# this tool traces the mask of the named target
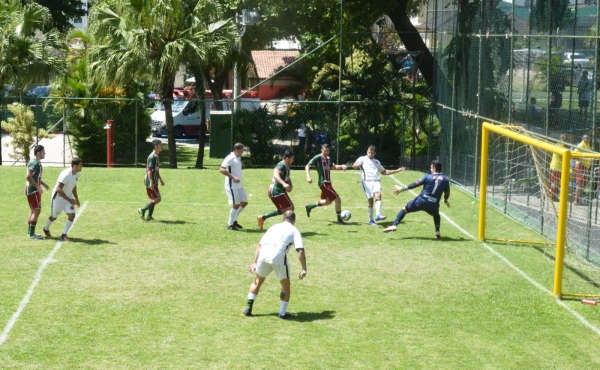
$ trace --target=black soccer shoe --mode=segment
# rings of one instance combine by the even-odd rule
[[[249,316],[253,316],[252,313],[252,307],[248,306],[248,308],[247,306],[243,312],[243,315],[249,317]]]
[[[310,205],[307,204],[305,207],[307,215],[307,217],[311,218],[310,217],[311,210]]]
[[[242,225],[240,225],[236,220],[233,224],[233,226],[237,228],[238,229],[243,229]]]
[[[294,314],[288,313],[283,314],[285,315],[278,315],[278,318],[286,320],[288,319],[292,319],[296,317],[296,315]]]

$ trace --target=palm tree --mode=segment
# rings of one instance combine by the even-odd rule
[[[35,3],[21,4],[21,0],[2,0],[0,4],[0,93],[4,90],[5,84],[11,84],[21,91],[32,83],[50,79],[54,75],[62,73],[67,66],[61,55],[60,51],[65,49],[65,44],[61,39],[59,33],[55,28],[45,33],[40,30],[52,20],[48,9]],[[0,153],[0,165],[2,162],[2,158]]]
[[[92,8],[90,19],[90,32],[96,42],[90,50],[90,72],[94,79],[112,84],[125,85],[137,76],[148,74],[156,77],[155,86],[165,100],[164,104],[168,137],[170,167],[177,168],[172,112],[172,100],[175,76],[181,65],[192,59],[205,60],[208,55],[221,56],[225,54],[235,37],[235,26],[231,20],[222,20],[205,23],[206,10],[218,5],[209,0],[108,0]]]

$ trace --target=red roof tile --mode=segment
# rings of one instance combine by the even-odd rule
[[[250,51],[255,64],[259,79],[267,79],[278,71],[294,62],[299,54],[299,50],[258,50],[254,51]]]

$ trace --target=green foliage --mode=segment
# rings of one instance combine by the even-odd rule
[[[34,0],[34,2],[49,9],[49,11],[52,17],[52,26],[62,32],[67,31],[73,27],[69,21],[75,18],[79,18],[87,15],[87,10],[81,0]],[[27,0],[20,0],[24,3]],[[88,2],[91,6],[91,0]]]
[[[234,142],[242,142],[250,151],[250,157],[246,164],[251,165],[272,165],[276,163],[275,152],[273,144],[273,140],[276,136],[278,131],[278,126],[282,122],[277,120],[276,116],[272,115],[266,109],[262,108],[255,111],[241,110],[237,112],[234,117]]]
[[[546,1],[535,1],[532,10],[532,24],[535,29],[539,31],[551,33],[558,28],[562,28],[571,22],[573,16],[569,8],[570,0],[548,0]]]
[[[170,99],[173,95],[175,77],[181,65],[194,58],[202,60],[210,57],[216,61],[226,56],[235,37],[235,26],[231,20],[210,17],[220,13],[213,10],[218,7],[215,2],[206,0],[152,0],[123,2],[119,0],[107,0],[93,7],[90,16],[90,33],[96,41],[89,52],[91,74],[96,82],[121,86],[131,83],[133,79],[150,74],[154,78],[153,83],[162,97]],[[167,100],[164,104],[169,147],[174,149],[175,143],[171,102]],[[177,167],[176,151],[170,152],[169,166]]]
[[[78,155],[86,163],[106,163],[106,132],[105,127],[107,120],[114,120],[114,155],[117,163],[127,158],[127,162],[131,162],[137,144],[143,142],[150,134],[150,122],[149,113],[144,109],[141,101],[133,100],[142,87],[133,79],[123,88],[119,88],[112,85],[104,86],[90,77],[88,63],[88,52],[94,41],[90,34],[79,30],[75,30],[70,34],[71,44],[75,46],[70,48],[66,58],[69,63],[69,72],[56,81],[57,88],[51,99],[46,101],[46,105],[51,105],[57,115],[64,112],[67,119],[68,131],[73,137],[73,145]],[[128,98],[131,100],[97,100],[93,98]],[[136,134],[136,119],[137,121],[137,137]]]
[[[0,1],[0,92],[5,84],[12,84],[17,91],[24,91],[30,84],[48,79],[65,71],[66,65],[60,53],[65,50],[65,44],[57,29],[52,29],[46,32],[38,32],[52,20],[48,9],[35,3],[21,4],[21,0]]]
[[[35,119],[32,110],[26,105],[16,103],[8,106],[8,110],[12,113],[13,117],[1,122],[1,128],[11,135],[13,152],[9,155],[16,160],[23,158],[27,164],[30,159],[30,152],[33,145],[39,140],[53,137],[41,128],[37,128],[34,124]],[[10,146],[7,142],[6,147]]]

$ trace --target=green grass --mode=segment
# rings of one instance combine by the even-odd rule
[[[309,274],[303,281],[293,278],[290,311],[298,315],[295,321],[278,320],[279,285],[273,275],[268,278],[254,306],[255,317],[248,318],[241,315],[253,276],[246,271],[262,233],[256,226],[256,216],[274,209],[266,194],[273,170],[244,170],[244,181],[250,203],[239,219],[245,230],[231,233],[225,229],[229,207],[223,189],[223,176],[216,170],[160,170],[167,186],[161,188],[163,202],[156,207],[154,223],[142,223],[135,210],[146,203],[142,169],[84,168],[78,185],[79,195],[88,204],[69,234],[75,242],[63,244],[48,265],[30,299],[0,349],[0,369],[76,369],[371,368],[574,368],[599,368],[600,336],[487,249],[442,218],[442,240],[435,240],[432,218],[424,213],[409,214],[394,234],[367,225],[366,206],[357,171],[333,172],[333,184],[353,217],[348,226],[336,225],[333,207],[315,209],[307,219],[303,204],[318,200],[318,185],[306,183],[303,171],[291,172],[295,187],[290,196],[298,208],[296,225],[304,236]],[[4,187],[0,255],[0,332],[4,329],[29,288],[41,263],[57,245],[56,240],[33,241],[25,238],[27,207],[22,191],[25,168],[0,167]],[[552,287],[553,265],[537,247],[510,245],[489,245],[549,291]],[[472,236],[477,232],[477,200],[453,189],[450,208],[441,210]],[[383,177],[383,213],[390,219],[413,195],[404,193],[395,198],[390,194],[394,179]],[[510,227],[520,239],[538,238],[534,233],[491,211],[489,226]],[[598,328],[600,321],[597,307],[581,305],[580,301],[565,301],[566,305]],[[60,168],[44,168],[44,180],[53,185]],[[47,217],[50,195],[45,193],[38,233]],[[409,171],[394,177],[406,184],[421,176]],[[51,227],[55,236],[64,228],[64,214]],[[294,277],[301,268],[292,250],[290,258]],[[272,226],[277,220],[269,219],[264,226]]]

